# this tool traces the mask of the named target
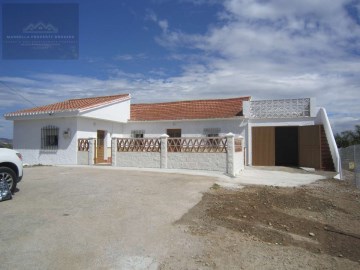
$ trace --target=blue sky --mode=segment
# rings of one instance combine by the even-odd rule
[[[335,131],[350,129],[360,122],[360,1],[303,0],[299,1],[277,0],[207,0],[90,0],[73,2],[79,3],[79,60],[0,60],[0,80],[12,89],[0,84],[0,114],[31,107],[75,98],[123,93],[132,93],[133,103],[193,99],[229,97],[251,95],[254,99],[316,97],[318,106],[326,107]],[[0,117],[0,137],[12,138],[12,123]],[[20,3],[42,3],[43,1],[24,1]],[[68,3],[68,1],[51,1],[58,3]]]

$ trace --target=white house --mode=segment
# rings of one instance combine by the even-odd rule
[[[163,151],[167,151],[160,142],[161,135],[166,134],[171,137],[185,139],[181,141],[167,141],[168,146],[176,152],[189,151],[187,152],[202,151],[211,144],[210,152],[229,152],[228,145],[220,149],[221,140],[212,138],[221,138],[230,133],[234,134],[234,138],[243,137],[240,163],[247,165],[257,165],[272,166],[277,165],[314,167],[312,168],[340,171],[339,156],[327,115],[325,109],[315,107],[315,100],[310,98],[254,101],[249,97],[243,97],[223,99],[197,100],[143,104],[130,104],[131,94],[118,95],[68,100],[63,102],[14,112],[6,114],[4,118],[14,121],[14,148],[22,153],[24,162],[30,164],[87,164],[108,162],[117,165],[149,167],[176,167],[171,158],[165,159]],[[209,159],[204,160],[202,169],[208,169],[212,166],[226,166],[211,154]],[[120,150],[143,152],[136,157],[134,163],[128,162],[131,158],[130,153],[120,156],[116,153]],[[91,160],[86,160],[78,153],[84,150],[92,153]],[[189,156],[182,156],[182,167],[189,166]],[[138,138],[132,141],[119,140],[122,138]],[[177,148],[178,144],[183,146],[187,143],[186,150]],[[190,145],[201,144],[200,148],[196,150]],[[123,148],[124,144],[133,144],[130,148]],[[156,147],[158,154],[150,154],[144,152],[154,152]],[[192,155],[194,162],[199,158]],[[138,163],[140,156],[145,159]],[[211,138],[202,142],[201,138]],[[200,139],[192,142],[190,138]],[[138,149],[139,145],[146,148]],[[112,138],[118,139],[112,142]],[[223,159],[228,160],[228,156]]]

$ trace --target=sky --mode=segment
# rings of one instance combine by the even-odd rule
[[[292,0],[96,0],[72,1],[79,4],[79,57],[73,60],[7,60],[2,57],[0,61],[0,137],[12,138],[12,122],[4,119],[3,114],[21,109],[53,103],[68,99],[125,93],[131,93],[133,103],[236,97],[250,95],[254,99],[271,99],[315,97],[318,106],[325,107],[335,132],[351,129],[360,122],[360,0]],[[44,3],[36,0],[31,1],[21,0],[10,3]],[[57,3],[70,3],[66,1],[51,1]],[[10,2],[0,0],[1,4]]]

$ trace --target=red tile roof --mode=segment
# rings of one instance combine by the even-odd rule
[[[113,103],[117,101],[124,100],[130,98],[130,94],[121,94],[119,95],[107,96],[76,99],[72,99],[61,102],[43,106],[18,111],[11,113],[6,114],[5,116],[12,116],[31,115],[36,114],[49,113],[71,111],[83,110],[92,108],[104,105]]]
[[[241,97],[237,98],[222,99],[206,100],[197,100],[173,102],[145,104],[135,104],[131,105],[131,121],[143,121],[166,120],[198,119],[221,118],[229,118],[238,116],[242,116],[243,101],[248,101],[251,97]]]
[[[131,105],[131,116],[129,120],[136,121],[176,120],[197,119],[224,118],[229,118],[238,116],[242,116],[243,101],[248,101],[251,97],[240,97],[238,98],[203,100],[199,100],[183,101],[162,103],[134,104]],[[9,117],[27,115],[44,114],[58,112],[67,112],[90,109],[96,107],[113,103],[119,101],[131,98],[129,94],[122,94],[120,95],[107,96],[78,99],[72,99],[65,101],[48,105],[18,111],[4,115]]]

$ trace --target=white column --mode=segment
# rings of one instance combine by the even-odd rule
[[[95,142],[95,138],[89,138],[89,145],[88,160],[88,164],[90,165],[94,165],[95,163],[94,158],[95,160],[95,149],[96,147]]]
[[[243,136],[239,136],[238,138],[240,139],[241,143],[241,150],[239,171],[243,171],[245,167],[245,155],[244,151],[245,147],[244,146],[245,140]]]
[[[247,166],[252,166],[252,125],[249,119],[248,123],[248,127],[247,140]]]
[[[112,162],[112,166],[117,166],[117,138],[112,138],[111,141],[111,150]]]
[[[227,138],[227,174],[233,177],[235,176],[235,145],[234,136],[236,136],[232,133],[229,133],[224,136]]]
[[[161,142],[160,162],[160,168],[167,168],[167,139],[170,137],[166,134],[164,134],[160,136]]]

